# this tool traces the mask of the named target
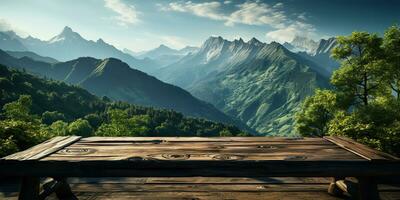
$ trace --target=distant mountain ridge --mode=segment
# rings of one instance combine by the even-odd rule
[[[161,44],[160,46],[154,49],[147,51],[137,53],[131,52],[133,55],[136,55],[137,58],[149,58],[155,61],[159,66],[161,68],[165,66],[173,63],[176,62],[182,58],[187,54],[196,52],[196,51],[200,48],[196,47],[187,46],[179,50],[173,49],[165,45]],[[160,68],[157,68],[152,71],[158,70]],[[127,50],[127,52],[130,52],[130,51]],[[150,70],[149,73],[151,73]]]
[[[55,63],[59,62],[59,61],[53,58],[39,55],[33,52],[27,51],[6,51],[6,53],[14,57],[18,58],[27,57],[32,59],[36,61],[40,61],[50,63]]]
[[[337,46],[337,41],[334,37],[326,39],[322,39],[316,42],[309,38],[296,36],[291,43],[286,42],[282,45],[289,50],[300,55],[305,58],[311,61],[320,66],[320,68],[327,71],[331,73],[339,67],[339,62],[331,58],[331,52],[333,48]]]
[[[294,135],[294,115],[302,100],[313,93],[316,88],[329,87],[328,73],[313,62],[289,51],[283,46],[275,42],[269,44],[263,43],[254,38],[245,43],[242,39],[231,41],[226,40],[221,37],[209,37],[197,52],[186,56],[176,63],[162,69],[156,76],[165,81],[183,87],[199,98],[212,103],[226,113],[243,121],[249,126],[266,135]]]
[[[18,35],[13,32],[5,32],[9,37],[20,42],[25,49],[18,49],[0,48],[4,50],[21,51],[25,51],[27,50],[32,51],[40,55],[45,55],[61,61],[65,61],[87,56],[102,59],[110,57],[114,57],[122,60],[127,63],[133,68],[135,68],[145,72],[158,67],[158,64],[150,59],[138,59],[122,51],[100,39],[96,41],[88,40],[84,39],[79,33],[73,31],[70,27],[66,26],[61,33],[53,37],[46,42],[30,36],[26,38],[19,37]]]
[[[150,106],[158,108],[170,109],[181,112],[187,116],[198,117],[220,122],[238,125],[246,130],[250,130],[247,126],[229,117],[211,105],[196,98],[186,91],[180,88],[163,82],[140,71],[130,68],[129,65],[115,58],[99,59],[88,57],[84,57],[65,62],[61,62],[52,64],[33,60],[27,57],[15,58],[0,50],[0,64],[26,70],[31,73],[76,85],[78,85],[99,96],[106,96],[118,100],[145,106]]]

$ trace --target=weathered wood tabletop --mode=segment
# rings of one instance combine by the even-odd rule
[[[361,199],[376,199],[376,185],[374,181],[376,177],[400,175],[400,164],[398,158],[372,149],[343,137],[307,138],[233,137],[202,138],[198,137],[96,137],[82,138],[75,136],[57,137],[24,151],[0,159],[0,176],[20,176],[25,178],[23,183],[29,187],[38,184],[37,177],[56,177],[60,180],[64,177],[191,177],[195,176],[216,177],[333,177],[339,179],[345,177],[357,177],[359,181]],[[32,196],[32,191],[25,192]]]

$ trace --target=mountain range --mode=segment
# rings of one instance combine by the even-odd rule
[[[334,37],[326,39],[322,39],[317,42],[311,39],[304,37],[296,36],[291,43],[286,42],[282,45],[287,49],[295,53],[297,53],[305,58],[314,62],[325,70],[331,73],[339,67],[339,62],[335,60],[330,57],[332,49],[337,46],[337,41]]]
[[[175,110],[184,114],[187,116],[198,117],[220,122],[237,125],[245,130],[251,131],[247,126],[221,112],[212,105],[194,97],[188,92],[178,87],[163,82],[138,70],[132,68],[127,64],[115,58],[99,59],[88,57],[83,57],[64,62],[58,62],[52,64],[40,61],[36,61],[28,57],[16,58],[9,55],[5,51],[0,51],[0,64],[12,67],[19,69],[23,69],[33,74],[57,80],[63,81],[70,84],[79,86],[100,97],[106,96],[114,100],[124,101],[138,105]]]
[[[133,52],[126,49],[125,50],[126,53],[129,53],[134,56],[141,59],[149,58],[153,60],[158,64],[159,68],[155,68],[153,71],[149,71],[147,72],[151,73],[163,67],[176,62],[182,58],[186,55],[197,51],[198,47],[187,46],[179,50],[173,49],[163,44],[158,47],[154,49],[148,51],[140,52]]]
[[[231,41],[226,40],[221,37],[210,37],[197,52],[187,55],[176,63],[163,68],[156,76],[162,80],[182,87],[201,99],[209,102],[232,117],[238,118],[257,131],[266,135],[294,135],[294,115],[303,99],[312,94],[316,88],[329,87],[328,79],[329,73],[314,62],[288,50],[279,43],[273,42],[269,44],[263,43],[254,38],[245,43],[242,39]]]
[[[79,57],[92,57],[102,59],[112,57],[117,58],[125,62],[133,68],[146,72],[158,67],[157,63],[149,58],[141,59],[136,58],[126,53],[107,43],[101,39],[96,40],[98,41],[87,40],[78,33],[73,31],[70,27],[66,26],[61,32],[61,33],[53,37],[49,40],[45,41],[29,36],[25,38],[18,36],[14,31],[3,32],[0,36],[0,40],[3,39],[0,43],[2,49],[12,51],[29,51],[54,58],[60,61],[66,61],[78,58]]]
[[[201,117],[221,122],[235,124],[247,130],[253,129],[265,135],[294,135],[294,116],[304,98],[312,94],[316,88],[329,87],[329,75],[340,65],[330,58],[330,52],[337,44],[336,39],[332,38],[316,42],[306,37],[295,37],[292,42],[281,45],[275,42],[267,44],[253,38],[246,42],[241,39],[229,41],[221,37],[210,37],[200,48],[188,47],[178,50],[162,45],[152,50],[144,52],[133,52],[126,49],[121,51],[100,39],[95,42],[83,38],[66,26],[60,34],[47,41],[42,41],[32,37],[22,38],[12,32],[3,32],[0,36],[4,38],[0,43],[0,48],[9,52],[2,52],[0,60],[2,64],[23,68],[32,73],[80,86],[99,96],[107,96],[115,100],[120,100],[141,105],[172,109],[183,113],[188,116]]]

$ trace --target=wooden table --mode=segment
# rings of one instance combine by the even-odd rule
[[[19,199],[39,199],[39,177],[51,177],[55,178],[59,196],[66,196],[71,195],[68,184],[64,181],[66,177],[217,177],[331,177],[342,179],[346,177],[357,177],[359,185],[358,199],[379,199],[376,187],[376,178],[380,177],[400,175],[400,162],[398,158],[382,152],[377,151],[343,137],[305,138],[249,137],[219,137],[211,138],[189,137],[95,137],[83,138],[75,136],[57,137],[24,151],[0,159],[0,176],[20,176],[23,180]],[[45,195],[50,191],[44,191],[41,195]]]

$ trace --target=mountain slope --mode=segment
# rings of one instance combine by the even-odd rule
[[[61,61],[66,61],[87,56],[102,59],[110,57],[114,57],[122,60],[127,63],[132,67],[143,71],[147,71],[159,66],[155,62],[150,59],[137,59],[130,55],[121,51],[115,47],[105,42],[101,39],[96,40],[98,41],[87,40],[69,27],[66,26],[61,33],[47,41],[43,41],[32,37],[22,38],[12,32],[8,33],[13,35],[25,46],[27,50],[32,51],[40,55],[45,55]]]
[[[10,56],[4,52],[0,50],[0,63],[8,66],[12,66],[19,69],[24,69],[32,73],[73,84],[78,85],[99,96],[107,96],[113,99],[132,103],[145,106],[150,106],[158,108],[170,109],[181,112],[187,116],[200,117],[211,120],[232,124],[237,124],[245,129],[250,130],[246,126],[226,115],[211,105],[195,98],[191,94],[180,88],[163,82],[140,71],[131,68],[125,63],[119,60],[112,58],[101,60],[89,57],[81,58],[65,62],[61,62],[54,64],[50,64],[42,62],[34,61],[26,57],[19,59]]]
[[[26,51],[27,49],[18,39],[14,38],[10,32],[0,32],[0,49],[12,51]]]
[[[149,58],[157,62],[160,67],[160,68],[166,66],[175,62],[179,60],[189,53],[193,53],[199,49],[196,47],[192,47],[188,46],[179,50],[173,49],[165,45],[160,45],[160,46],[156,48],[149,51],[139,53],[137,56],[139,58]],[[154,69],[153,71],[149,71],[149,73],[152,73],[157,70],[159,70],[159,67],[158,69]]]
[[[27,51],[6,51],[6,53],[16,58],[28,57],[36,61],[40,61],[50,63],[55,63],[59,62],[59,61],[53,58],[44,56],[41,56],[33,52]]]
[[[267,135],[294,135],[293,127],[294,123],[293,117],[301,102],[307,96],[312,94],[317,87],[328,87],[327,73],[314,63],[288,50],[278,43],[265,44],[254,38],[247,42],[242,40],[228,41],[220,37],[211,37],[205,42],[197,53],[185,57],[176,63],[164,68],[158,75],[161,79],[189,90],[195,96],[211,103],[224,112],[241,120],[251,127]]]
[[[311,53],[315,52],[319,45],[319,43],[309,38],[300,36],[295,36],[293,40],[289,43],[291,44],[284,44],[284,46],[293,52],[304,52]]]
[[[330,38],[326,40],[325,39],[321,39],[318,43],[318,47],[316,48],[314,52],[309,53],[303,52],[299,52],[299,55],[303,56],[305,58],[310,60],[314,62],[322,68],[331,73],[335,70],[340,66],[339,62],[331,58],[331,52],[334,47],[336,47],[337,43],[336,38]]]

